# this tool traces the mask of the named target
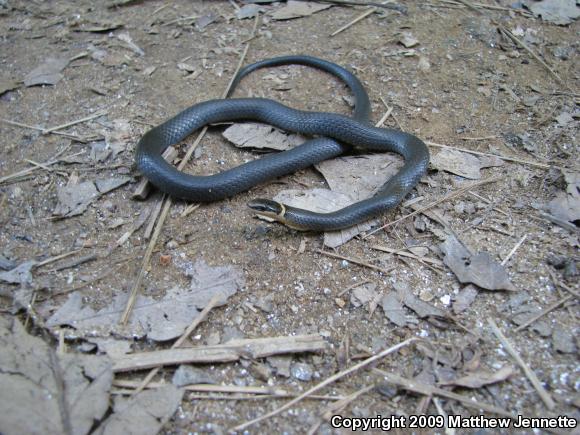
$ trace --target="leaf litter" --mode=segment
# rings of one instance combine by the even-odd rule
[[[452,149],[442,149],[439,153],[432,157],[431,165],[438,170],[445,171],[470,179],[481,179],[481,168],[502,166],[503,162],[499,158],[487,157],[478,157],[471,154]]]
[[[0,423],[0,433],[64,433],[85,434],[90,432],[95,422],[100,420],[105,414],[109,406],[109,393],[113,379],[112,364],[108,357],[102,356],[57,353],[41,339],[28,334],[17,318],[9,320],[5,317],[0,317],[0,344],[2,348],[0,355],[0,409],[2,416]]]
[[[169,384],[159,388],[143,391],[129,397],[115,396],[113,406],[114,412],[100,426],[93,434],[98,435],[156,435],[173,415],[181,403],[185,391]]]
[[[502,265],[492,259],[489,253],[485,252],[480,252],[473,254],[453,235],[448,235],[446,239],[439,247],[444,255],[443,261],[454,273],[461,283],[472,283],[484,289],[491,290],[516,290],[511,282],[505,269]]]
[[[128,293],[117,293],[107,307],[97,310],[88,305],[84,305],[82,295],[78,293],[72,294],[69,298],[46,322],[47,326],[52,328],[67,325],[75,328],[80,335],[107,336],[112,333],[122,337],[145,337],[157,341],[166,341],[180,336],[183,332],[199,314],[199,310],[203,309],[215,294],[220,295],[219,305],[225,304],[228,298],[237,292],[243,285],[244,280],[240,271],[230,266],[212,267],[206,264],[204,260],[198,259],[185,274],[191,278],[189,288],[174,287],[168,291],[160,301],[147,296],[140,296],[137,300],[131,319],[126,327],[119,326],[118,321],[126,305]]]
[[[266,124],[256,123],[236,123],[224,130],[222,134],[224,137],[238,147],[245,148],[264,149],[264,148],[282,151],[287,150],[299,145],[307,139],[299,134],[287,134],[276,128]]]
[[[271,15],[274,20],[287,20],[309,16],[320,11],[330,8],[333,5],[327,4],[322,4],[314,2],[305,2],[293,0],[288,0],[286,4],[279,9],[273,12]]]
[[[24,83],[26,87],[41,85],[56,85],[63,77],[62,71],[68,66],[70,60],[49,57],[41,64],[34,69],[24,77]]]

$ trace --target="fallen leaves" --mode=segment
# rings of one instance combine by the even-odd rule
[[[515,372],[514,368],[510,366],[504,366],[495,372],[487,371],[489,370],[479,369],[478,371],[467,374],[464,376],[448,381],[440,382],[440,385],[451,385],[468,388],[475,389],[488,385],[504,381],[514,374]]]
[[[481,174],[480,169],[493,166],[502,166],[503,162],[499,158],[487,157],[478,157],[471,154],[452,149],[447,148],[440,151],[439,153],[432,157],[431,164],[436,169],[449,172],[469,179],[481,179]]]
[[[482,288],[489,290],[516,290],[510,281],[505,268],[491,258],[489,254],[485,252],[479,252],[473,255],[454,235],[449,235],[445,241],[439,246],[444,255],[443,261],[453,272],[462,283],[472,283]]]
[[[546,206],[547,210],[555,217],[572,223],[575,223],[580,220],[580,172],[563,171],[566,184],[566,190],[557,193],[555,198],[550,201]]]
[[[290,149],[304,142],[306,138],[297,134],[287,134],[278,129],[268,125],[259,123],[238,123],[229,127],[222,133],[225,138],[240,148],[271,149],[282,151]]]
[[[544,0],[542,1],[526,1],[525,3],[530,10],[537,16],[541,17],[545,21],[551,22],[558,25],[566,25],[571,23],[580,16],[580,9],[578,8],[575,0]]]
[[[107,357],[69,354],[58,354],[41,339],[28,334],[18,319],[9,320],[0,316],[0,345],[2,349],[0,356],[0,410],[2,417],[0,421],[0,433],[65,433],[84,434],[89,433],[95,422],[103,417],[109,406],[109,391],[111,387],[113,374],[111,362]]]
[[[58,186],[57,193],[58,202],[53,212],[54,215],[62,218],[66,218],[78,215],[84,213],[92,202],[97,198],[129,182],[131,178],[127,176],[121,176],[119,177],[113,177],[105,179],[99,179],[95,181],[86,181],[76,184],[70,184],[66,186]]]
[[[153,390],[143,391],[128,398],[120,396],[116,396],[114,400],[114,413],[107,418],[95,432],[95,434],[102,435],[156,435],[175,412],[182,401],[184,390],[178,388],[170,384]]]
[[[141,337],[146,335],[151,340],[164,341],[179,337],[187,327],[216,293],[221,296],[220,306],[243,285],[243,277],[238,270],[230,266],[220,267],[210,267],[202,260],[198,260],[189,268],[187,275],[192,277],[189,288],[184,289],[176,287],[168,291],[163,299],[158,300],[145,296],[138,297],[131,320],[125,329],[117,324],[127,302],[128,294],[120,293],[116,295],[108,306],[97,311],[88,305],[84,305],[82,296],[77,293],[70,296],[66,303],[57,310],[47,321],[47,327],[66,325],[74,327],[82,335],[88,334],[106,336],[113,332],[124,337]]]
[[[62,71],[69,63],[69,59],[50,58],[52,57],[46,59],[43,63],[38,66],[25,76],[24,83],[27,87],[46,84],[49,85],[56,85],[63,77]]]
[[[275,11],[271,15],[274,20],[287,20],[309,16],[317,12],[330,8],[333,5],[325,4],[321,4],[313,2],[305,2],[293,0],[288,0],[286,5]]]

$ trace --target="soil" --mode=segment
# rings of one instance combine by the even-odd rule
[[[366,238],[357,237],[335,251],[392,271],[388,274],[321,254],[322,235],[301,233],[256,219],[245,204],[253,197],[272,198],[280,189],[325,187],[324,179],[314,170],[301,171],[221,202],[204,205],[182,218],[187,203],[175,200],[158,241],[140,293],[161,299],[170,287],[187,284],[182,263],[202,258],[212,266],[234,265],[244,273],[245,286],[196,329],[190,345],[205,344],[211,334],[238,334],[248,338],[322,333],[328,343],[327,352],[292,356],[292,364],[312,373],[310,381],[276,375],[269,360],[202,366],[222,385],[276,386],[300,393],[338,372],[346,339],[351,343],[345,366],[411,337],[421,337],[439,353],[458,357],[456,366],[412,346],[383,359],[375,367],[409,378],[422,374],[425,383],[465,374],[469,355],[479,355],[478,369],[495,371],[506,364],[518,367],[490,330],[488,319],[494,319],[556,403],[549,411],[520,368],[507,380],[475,389],[453,388],[455,392],[523,416],[579,416],[580,369],[578,365],[578,306],[575,298],[541,317],[550,331],[544,336],[532,328],[515,331],[516,296],[543,309],[569,294],[553,278],[578,291],[578,282],[573,270],[578,261],[578,233],[545,220],[539,208],[564,188],[561,168],[578,173],[577,119],[563,126],[554,119],[563,112],[574,113],[578,99],[578,22],[563,28],[520,13],[485,9],[486,17],[462,6],[443,2],[423,4],[407,2],[407,15],[385,8],[335,36],[328,36],[365,10],[339,5],[307,17],[279,22],[265,14],[250,45],[244,64],[283,54],[310,54],[350,68],[362,80],[371,97],[374,123],[387,111],[382,100],[394,109],[384,126],[400,128],[430,142],[510,157],[502,166],[483,169],[483,176],[498,179],[437,206],[450,229],[474,252],[484,251],[501,262],[523,237],[527,237],[505,266],[516,291],[479,291],[474,302],[459,314],[452,311],[453,300],[464,286],[447,267],[429,267],[426,263],[372,249],[377,244],[404,251],[411,245],[429,248],[428,256],[440,258],[441,226],[424,216],[410,218]],[[86,51],[62,71],[63,78],[53,86],[18,87],[0,95],[0,118],[34,126],[56,126],[105,110],[107,115],[61,130],[83,138],[110,131],[115,120],[127,120],[131,128],[128,147],[102,163],[90,159],[91,143],[3,123],[0,178],[47,160],[66,148],[65,156],[79,153],[79,163],[58,164],[0,184],[0,253],[17,264],[30,259],[39,261],[80,248],[79,256],[98,252],[98,259],[59,272],[45,268],[34,271],[38,300],[33,308],[45,319],[69,297],[51,294],[108,271],[112,262],[127,258],[116,272],[80,289],[84,302],[96,308],[106,306],[118,292],[132,289],[147,245],[143,227],[108,255],[104,255],[149,204],[131,199],[135,184],[127,184],[95,200],[82,215],[55,220],[58,188],[77,176],[81,181],[125,175],[140,179],[132,167],[134,145],[146,130],[195,103],[221,97],[235,69],[254,24],[253,19],[237,20],[232,2],[145,1],[109,8],[104,2],[8,1],[0,17],[2,80],[20,80],[48,58],[72,58]],[[305,67],[291,66],[252,73],[236,91],[235,96],[266,96],[298,109],[350,113],[348,90],[339,81]],[[186,394],[177,414],[162,428],[164,433],[220,432],[282,406],[289,399],[197,400]],[[456,320],[443,324],[424,319],[400,328],[386,319],[380,306],[372,314],[343,291],[364,280],[376,284],[376,291],[387,295],[397,284],[407,284],[415,295],[448,313]],[[439,414],[435,402],[396,388],[388,392],[367,391],[339,412],[346,416]],[[255,153],[234,148],[221,136],[222,126],[211,127],[186,171],[199,174],[215,173],[255,157]],[[249,428],[250,433],[304,433],[318,420],[330,402],[305,399],[290,410]],[[465,185],[463,177],[431,169],[411,197],[423,196],[425,205]],[[318,393],[346,396],[381,380],[371,370],[364,370],[348,376]],[[515,33],[560,76],[559,82],[530,54],[496,31],[499,24]],[[453,400],[441,399],[439,404],[448,415],[479,415]],[[213,11],[217,19],[202,30],[190,21],[169,22],[181,17],[203,16]],[[568,336],[577,349],[565,354],[554,347],[554,330]],[[385,224],[413,211],[401,206],[382,218]],[[160,349],[167,345],[135,340],[133,350]],[[87,26],[106,25],[119,22],[120,29],[84,32]],[[399,41],[408,31],[419,43],[407,49]],[[116,37],[127,32],[143,56]],[[269,313],[254,306],[270,294],[272,307]],[[0,296],[0,307],[12,314],[12,299]],[[158,377],[170,382],[175,368],[169,366]],[[554,268],[554,256],[562,257],[568,268]],[[142,373],[130,373],[119,378],[140,381]],[[196,75],[178,68],[179,62],[193,66]],[[181,158],[194,139],[192,135],[179,150]],[[71,341],[68,350],[75,353],[82,340]],[[323,433],[334,432],[326,421],[318,429]],[[29,326],[35,334],[43,327],[40,321]],[[268,77],[270,72],[283,79],[283,86]],[[264,11],[276,10],[283,5],[265,4]],[[110,228],[119,217],[127,224]],[[510,1],[488,2],[507,7]],[[93,54],[105,49],[104,59]],[[31,314],[16,313],[22,320]]]

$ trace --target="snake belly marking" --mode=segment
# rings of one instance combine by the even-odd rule
[[[267,199],[254,199],[247,204],[260,215],[269,217],[295,229],[307,231],[331,231],[349,227],[380,215],[397,206],[426,172],[429,161],[429,153],[425,144],[415,136],[397,130],[373,127],[369,124],[370,104],[366,91],[356,76],[336,64],[313,57],[300,55],[273,58],[258,62],[241,69],[234,79],[229,95],[244,76],[259,68],[291,64],[311,66],[336,76],[348,86],[355,97],[355,107],[352,117],[332,113],[303,111],[290,108],[270,99],[250,98],[211,100],[194,105],[146,133],[137,144],[135,160],[137,169],[157,188],[174,197],[197,202],[211,202],[235,195],[256,185],[342,154],[353,148],[371,151],[398,153],[404,157],[405,163],[399,172],[385,183],[374,196],[330,213],[318,213],[293,207]],[[212,123],[249,120],[266,123],[285,130],[318,137],[290,150],[272,154],[220,173],[208,176],[196,176],[183,173],[164,160],[161,155],[166,148],[181,141],[197,129]]]

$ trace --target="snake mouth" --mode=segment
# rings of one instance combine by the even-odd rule
[[[285,209],[283,205],[275,201],[267,199],[255,199],[248,202],[248,206],[252,209],[258,212],[259,214],[271,217],[281,217],[285,214]]]

